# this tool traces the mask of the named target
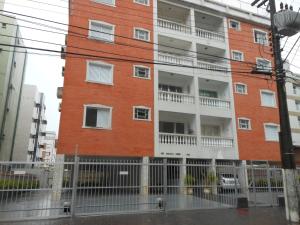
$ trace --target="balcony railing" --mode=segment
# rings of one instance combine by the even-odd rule
[[[164,62],[172,64],[186,65],[191,66],[193,65],[193,59],[190,59],[183,56],[179,56],[166,53],[159,52],[158,54],[158,58],[160,62]]]
[[[227,67],[225,66],[213,63],[211,63],[203,61],[198,60],[197,63],[197,67],[207,70],[215,71],[224,72],[224,74],[227,70]]]
[[[197,136],[195,135],[174,134],[167,133],[159,133],[159,143],[164,144],[182,145],[192,146],[196,146],[197,144]]]
[[[228,138],[216,137],[203,137],[202,135],[201,140],[201,145],[207,147],[222,147],[229,148],[233,147],[233,139]]]
[[[218,99],[217,98],[203,97],[199,97],[199,99],[200,105],[212,107],[221,108],[230,109],[230,101]]]
[[[180,32],[184,33],[191,34],[191,27],[187,26],[186,25],[167,20],[163,19],[158,19],[158,26],[164,28]]]
[[[195,97],[191,95],[181,93],[169,92],[163,91],[159,91],[158,96],[160,101],[164,101],[177,103],[190,104],[194,104],[195,102]]]
[[[200,28],[196,28],[196,35],[199,37],[207,39],[211,39],[220,41],[224,41],[225,40],[225,36],[221,34],[214,32],[206,30]]]

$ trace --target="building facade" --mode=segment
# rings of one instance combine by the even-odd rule
[[[40,160],[46,163],[54,163],[56,158],[56,133],[52,131],[46,131],[43,140],[40,145],[40,151],[42,156]]]
[[[268,41],[269,19],[225,5],[203,0],[199,2],[194,0],[178,1],[137,0],[130,1],[100,0],[95,2],[74,0],[70,4],[70,24],[65,57],[66,61],[62,99],[58,150],[59,154],[73,154],[77,151],[81,155],[132,157],[149,156],[173,158],[188,158],[244,160],[280,160],[278,136],[278,108],[276,102],[276,83],[269,80],[273,62]],[[71,34],[80,33],[87,38],[79,37]],[[84,57],[73,57],[72,54],[82,54]],[[86,50],[73,48],[70,46],[80,46]]]
[[[12,160],[12,153],[14,146],[14,141],[16,133],[16,129],[23,85],[27,55],[25,50],[14,46],[24,46],[16,19],[6,17],[0,14],[1,19],[0,28],[1,33],[0,42],[7,45],[12,45],[12,47],[8,46],[0,46],[0,160]]]
[[[15,143],[13,151],[13,161],[42,161],[43,157],[43,152],[42,150],[44,146],[43,144],[46,133],[46,129],[47,121],[45,115],[45,98],[44,94],[39,92],[36,86],[25,84],[23,90],[17,128],[16,135],[14,143]]]

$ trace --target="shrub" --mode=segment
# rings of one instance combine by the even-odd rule
[[[14,189],[18,190],[33,189],[38,189],[40,186],[39,180],[23,180],[5,179],[1,179],[0,182],[0,189],[3,190],[7,190]]]

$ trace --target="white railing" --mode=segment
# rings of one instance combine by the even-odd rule
[[[183,65],[193,66],[193,59],[189,59],[184,57],[185,56],[179,56],[166,53],[159,52],[158,54],[158,58],[160,62],[164,62],[172,64],[176,64]]]
[[[196,35],[199,37],[207,39],[212,39],[220,41],[225,41],[225,36],[221,34],[214,32],[206,30],[200,28],[196,28]]]
[[[195,135],[174,134],[167,133],[159,133],[159,143],[164,144],[184,145],[192,146],[196,146],[197,144],[197,136]]]
[[[228,138],[216,137],[203,137],[202,135],[201,140],[201,145],[207,147],[223,147],[228,148],[233,147],[233,139]]]
[[[201,105],[206,106],[219,108],[223,108],[230,109],[230,101],[218,99],[217,98],[203,97],[199,97],[200,106]]]
[[[158,26],[164,28],[180,32],[185,33],[191,34],[191,27],[187,26],[186,25],[167,20],[163,19],[158,19]]]
[[[181,93],[169,92],[163,91],[159,91],[158,96],[160,101],[165,101],[178,103],[193,104],[195,103],[195,97],[191,95]]]
[[[211,63],[203,61],[198,60],[197,63],[197,67],[207,70],[209,70],[219,72],[217,71],[226,73],[228,71],[226,66],[221,65],[213,63]]]

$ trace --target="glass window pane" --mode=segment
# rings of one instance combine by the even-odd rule
[[[90,127],[96,127],[97,125],[97,109],[95,108],[91,108],[87,107],[86,110],[85,126]]]
[[[88,80],[91,81],[99,82],[104,83],[112,83],[112,68],[113,67],[104,65],[93,63],[89,63],[88,74]]]
[[[263,92],[262,93],[262,105],[265,106],[269,106],[274,107],[275,105],[275,97],[273,93]]]

